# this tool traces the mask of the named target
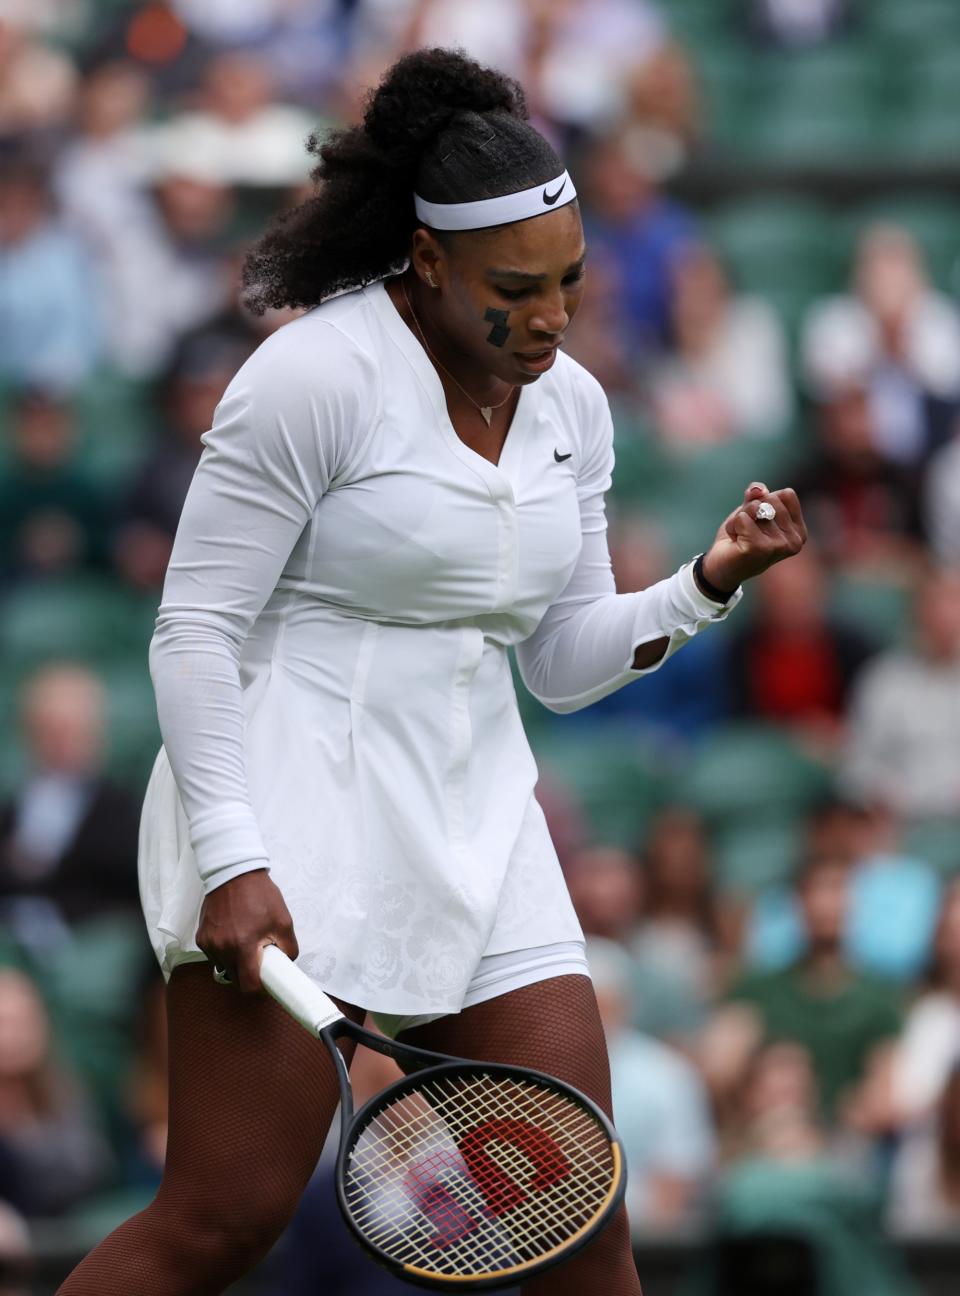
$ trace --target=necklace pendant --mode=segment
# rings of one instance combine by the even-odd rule
[[[488,427],[491,425],[493,407],[486,407],[478,406],[479,411],[486,423]]]

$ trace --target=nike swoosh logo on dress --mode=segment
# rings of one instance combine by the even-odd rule
[[[544,189],[542,197],[545,205],[552,205],[556,202],[566,185],[566,180],[565,180],[553,195],[548,195],[546,188]]]
[[[572,456],[572,451],[561,455],[555,447],[554,454],[554,458],[557,463],[563,462],[567,460]]]

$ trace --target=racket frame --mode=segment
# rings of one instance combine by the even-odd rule
[[[324,1044],[334,1063],[340,1094],[340,1133],[334,1180],[338,1205],[352,1237],[383,1267],[410,1284],[433,1290],[491,1290],[507,1287],[566,1261],[589,1243],[606,1224],[622,1202],[626,1188],[625,1157],[622,1142],[608,1117],[591,1099],[566,1082],[529,1068],[445,1055],[401,1043],[368,1030],[344,1016],[335,1003],[274,945],[267,945],[262,953],[261,974],[263,986],[291,1016]],[[428,1081],[462,1073],[466,1070],[537,1083],[582,1108],[599,1126],[610,1143],[615,1180],[604,1204],[590,1223],[551,1254],[489,1276],[435,1276],[393,1259],[368,1239],[354,1222],[346,1197],[346,1165],[349,1153],[370,1121],[393,1101]],[[348,1065],[337,1043],[345,1037],[395,1061],[406,1075],[389,1085],[355,1111]]]
[[[409,1053],[417,1055],[410,1060],[415,1069],[368,1100],[348,1121],[342,1123],[335,1175],[336,1194],[341,1213],[354,1239],[382,1266],[412,1285],[433,1290],[483,1291],[511,1287],[570,1259],[599,1233],[623,1201],[626,1186],[625,1161],[621,1140],[606,1115],[584,1094],[552,1076],[524,1067],[433,1055],[376,1037],[359,1027],[337,1031],[337,1037],[362,1035],[361,1042],[393,1058],[402,1066]],[[498,1270],[488,1278],[481,1275],[434,1275],[393,1258],[370,1241],[354,1222],[347,1198],[346,1171],[349,1155],[370,1121],[406,1093],[416,1092],[421,1085],[466,1072],[536,1083],[584,1110],[596,1123],[610,1143],[614,1181],[606,1199],[590,1221],[570,1239],[543,1256],[511,1268]],[[342,1070],[341,1089],[349,1083],[347,1068],[339,1049],[331,1043],[339,1058],[338,1073]],[[423,1065],[422,1057],[433,1058],[433,1065]]]

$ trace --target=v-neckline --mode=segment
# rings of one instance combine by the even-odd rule
[[[493,473],[497,479],[510,481],[518,462],[522,439],[517,434],[531,419],[531,394],[526,385],[521,386],[513,414],[497,462],[493,461],[470,447],[458,434],[450,417],[445,391],[439,374],[421,342],[407,325],[386,289],[386,280],[381,279],[365,287],[364,292],[372,298],[391,336],[411,364],[435,408],[441,432],[459,458],[475,469],[481,466],[486,479]]]

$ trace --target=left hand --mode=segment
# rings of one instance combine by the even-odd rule
[[[758,575],[774,564],[799,552],[807,540],[807,530],[797,495],[790,487],[770,492],[764,483],[754,482],[744,492],[744,502],[725,519],[703,561],[703,572],[706,579],[720,590],[733,591],[746,580]],[[775,509],[775,517],[768,521],[756,521],[757,508],[764,501]]]

